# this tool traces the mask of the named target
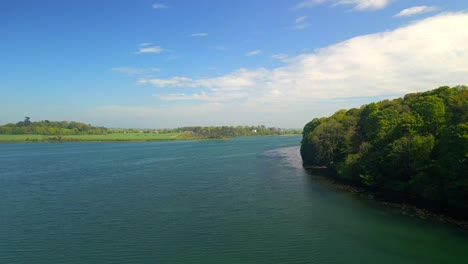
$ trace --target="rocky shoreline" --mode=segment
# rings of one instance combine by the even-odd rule
[[[426,208],[422,208],[411,204],[386,201],[385,199],[380,199],[374,194],[363,188],[350,185],[341,182],[333,177],[330,177],[327,173],[323,174],[315,174],[310,173],[310,168],[305,168],[309,173],[310,176],[315,178],[322,182],[327,184],[339,190],[354,193],[362,197],[369,199],[378,201],[381,205],[388,208],[397,209],[402,215],[406,215],[429,221],[438,222],[455,226],[464,229],[468,230],[468,220],[457,219],[453,217],[435,212],[432,211]]]

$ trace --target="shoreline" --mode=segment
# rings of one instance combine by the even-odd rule
[[[65,135],[67,136],[59,135],[48,136],[40,135],[32,135],[28,136],[24,135],[19,136],[13,135],[5,135],[3,138],[0,134],[0,144],[3,143],[61,143],[84,142],[130,142],[163,142],[186,141],[199,141],[222,140],[230,140],[233,138],[208,138],[196,137],[174,136],[160,137],[136,136],[128,137],[112,136],[112,134],[108,134],[106,135]]]
[[[434,210],[427,208],[416,206],[418,205],[402,202],[393,202],[379,194],[368,190],[364,188],[347,184],[332,176],[332,173],[328,172],[326,168],[320,167],[318,168],[304,167],[309,177],[313,177],[317,178],[322,182],[327,184],[341,191],[350,192],[370,200],[374,200],[384,207],[397,210],[403,215],[405,215],[428,221],[441,223],[451,225],[468,231],[468,219],[459,219],[447,214],[439,213]],[[319,174],[315,172],[326,172]]]
[[[183,136],[181,135],[170,137],[166,137],[154,138],[146,136],[141,137],[137,135],[129,138],[114,137],[110,136],[113,134],[107,134],[105,135],[68,135],[64,136],[60,135],[53,135],[49,136],[41,135],[4,135],[0,135],[0,144],[3,143],[59,143],[82,142],[156,142],[163,142],[186,141],[225,141],[232,140],[239,137],[231,137],[211,138]],[[283,135],[263,135],[241,136],[240,137],[262,137],[285,136],[301,136],[298,134],[287,134]],[[11,136],[9,138],[5,136]]]
[[[185,139],[148,139],[136,140],[132,139],[126,140],[113,139],[109,140],[45,140],[35,141],[31,140],[19,141],[20,140],[14,141],[6,141],[0,140],[0,144],[5,143],[103,143],[132,142],[165,142],[188,141],[225,141],[232,140],[232,138],[213,139],[193,138],[189,138]]]

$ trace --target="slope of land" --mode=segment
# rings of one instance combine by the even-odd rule
[[[391,200],[417,204],[468,219],[468,87],[464,86],[451,87],[443,87],[423,93],[408,94],[401,98],[363,105],[360,109],[341,110],[329,117],[314,119],[304,127],[301,153],[305,167],[316,167],[325,166],[334,171],[337,179],[364,188]]]

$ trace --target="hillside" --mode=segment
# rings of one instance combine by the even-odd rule
[[[365,105],[358,109],[340,110],[328,117],[314,119],[304,126],[301,152],[304,166],[326,166],[334,171],[337,179],[401,201],[417,203],[457,215],[468,217],[468,87],[464,86],[451,87],[444,87],[421,93],[408,94],[401,98]]]

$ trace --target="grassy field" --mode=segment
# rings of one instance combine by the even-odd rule
[[[113,134],[101,135],[65,135],[61,136],[57,135],[33,135],[29,134],[19,135],[8,135],[0,134],[0,142],[37,142],[74,141],[162,141],[185,140],[195,140],[199,139],[198,137],[189,135],[184,135],[184,133],[169,133],[165,134],[143,133],[111,133]]]

